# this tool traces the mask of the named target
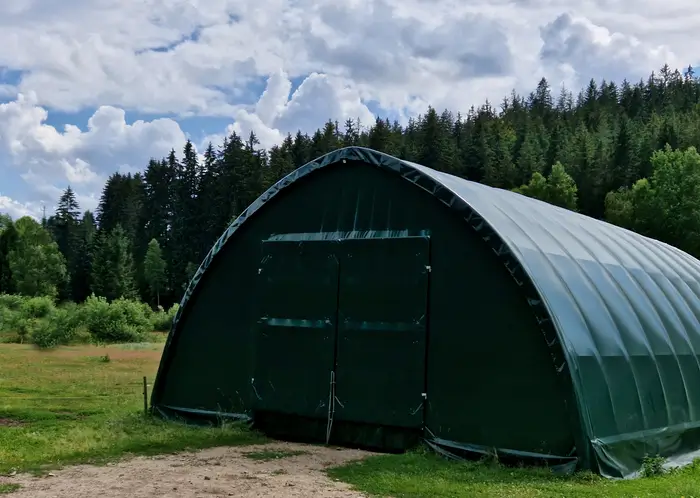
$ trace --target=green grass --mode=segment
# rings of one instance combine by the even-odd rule
[[[700,498],[700,463],[667,475],[623,481],[612,481],[587,473],[558,477],[546,469],[509,468],[495,464],[480,462],[451,462],[433,454],[422,452],[413,452],[401,455],[382,455],[327,470],[330,477],[349,483],[358,490],[370,495],[398,498],[437,498],[458,497],[481,498],[560,498],[564,497],[599,498],[682,498]]]
[[[144,375],[153,383],[163,344],[131,346],[84,346],[64,347],[51,351],[41,351],[28,345],[0,344],[0,476],[13,470],[39,472],[73,463],[102,463],[129,454],[153,454],[224,445],[237,445],[264,442],[264,438],[248,430],[244,425],[230,424],[215,428],[190,427],[143,416],[142,379]]]
[[[0,344],[0,475],[15,471],[43,472],[70,463],[103,463],[130,454],[156,454],[224,445],[240,445],[266,442],[265,438],[248,430],[244,425],[232,424],[217,428],[189,427],[143,416],[142,377],[154,380],[163,343],[123,346],[72,346],[43,352],[27,345]],[[664,476],[626,481],[608,481],[588,473],[559,478],[546,470],[508,468],[483,462],[453,463],[423,450],[400,455],[382,455],[328,470],[330,477],[347,482],[369,495],[399,498],[489,497],[528,498],[594,497],[609,498],[700,498],[700,463]],[[245,453],[251,460],[266,461],[300,455],[306,452],[270,449]],[[10,493],[19,489],[13,484],[0,484],[0,493]]]
[[[260,451],[249,452],[243,453],[247,458],[258,461],[270,461],[285,458],[308,454],[309,453],[305,451],[295,450],[262,450]]]
[[[18,484],[4,484],[0,483],[0,494],[8,494],[19,490],[22,487]]]

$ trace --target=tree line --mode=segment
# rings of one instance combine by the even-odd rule
[[[96,212],[82,211],[70,186],[62,194],[55,213],[39,222],[27,217],[14,221],[6,216],[0,217],[0,293],[53,296],[61,300],[84,301],[91,293],[112,300],[123,296],[166,306],[178,301],[200,262],[231,221],[272,184],[308,161],[342,146],[361,145],[471,180],[527,195],[652,236],[700,257],[700,154],[700,81],[690,67],[682,72],[665,66],[639,82],[592,81],[576,95],[564,88],[554,92],[545,78],[526,97],[513,92],[496,108],[489,101],[462,114],[432,109],[403,125],[379,117],[369,127],[350,119],[342,124],[330,121],[312,134],[289,134],[282,143],[265,151],[253,132],[246,139],[232,132],[219,148],[209,144],[200,161],[192,143],[188,140],[179,156],[173,149],[166,158],[151,159],[143,173],[111,175],[105,184]]]

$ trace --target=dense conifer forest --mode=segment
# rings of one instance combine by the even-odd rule
[[[487,102],[463,115],[431,109],[405,126],[378,117],[375,123],[329,122],[310,136],[299,131],[268,151],[261,148],[255,135],[242,137],[232,133],[219,148],[209,145],[200,161],[191,141],[163,158],[154,158],[137,174],[113,173],[106,182],[96,212],[82,211],[70,186],[62,195],[55,212],[38,222],[28,217],[14,220],[0,214],[0,293],[52,297],[59,301],[82,302],[93,293],[110,301],[123,297],[167,307],[178,301],[197,267],[226,226],[272,183],[301,165],[340,146],[361,145],[478,182],[519,192],[652,236],[700,257],[700,157],[694,148],[700,148],[700,81],[690,68],[680,72],[665,66],[641,82],[592,81],[577,94],[565,89],[553,89],[544,78],[529,96],[512,93],[499,104]]]

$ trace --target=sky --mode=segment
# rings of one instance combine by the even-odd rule
[[[96,208],[105,179],[115,171],[134,172],[143,170],[151,157],[164,157],[173,147],[179,153],[189,137],[201,152],[209,141],[216,145],[232,130],[247,136],[253,130],[266,148],[273,145],[289,132],[312,132],[329,120],[358,119],[368,125],[378,116],[404,121],[432,107],[463,112],[487,99],[496,105],[513,90],[528,93],[545,76],[556,94],[561,84],[576,92],[592,78],[636,81],[667,63],[678,70],[700,62],[696,44],[700,5],[694,0],[319,0],[1,0],[0,5],[0,210],[16,218],[25,215],[40,217],[44,206],[51,214],[62,191],[70,184],[83,210]]]

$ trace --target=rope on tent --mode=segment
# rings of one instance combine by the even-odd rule
[[[254,383],[254,378],[251,378],[251,385],[254,393],[258,400],[262,400],[262,399],[258,393]]]
[[[331,369],[330,378],[329,395],[328,408],[328,412],[326,438],[326,444],[329,444],[332,428],[334,412],[336,396],[335,398],[335,372]]]
[[[423,407],[424,406],[424,402],[421,402],[419,406],[414,410],[410,411],[410,415],[412,416],[417,414]]]

